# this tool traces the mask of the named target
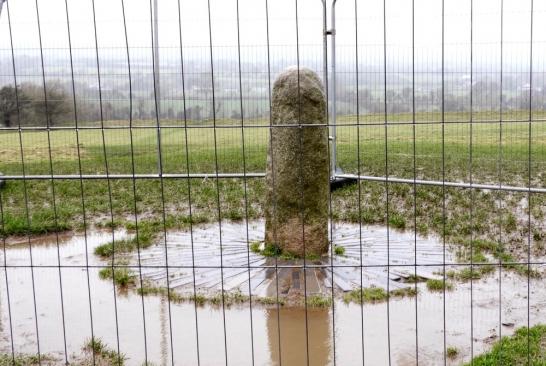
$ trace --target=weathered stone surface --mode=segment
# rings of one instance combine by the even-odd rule
[[[328,130],[325,125],[326,105],[324,90],[321,82],[317,75],[309,69],[292,67],[280,74],[274,83],[272,98],[272,123],[271,138],[268,154],[266,177],[267,192],[265,212],[266,221],[265,244],[274,244],[284,251],[299,256],[320,255],[328,252],[328,204],[329,182]],[[291,125],[286,127],[279,125]]]

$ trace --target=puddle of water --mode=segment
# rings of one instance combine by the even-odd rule
[[[323,267],[307,269],[305,286],[301,271],[288,268],[275,269],[276,265],[303,265],[303,261],[292,261],[268,259],[249,251],[247,242],[261,242],[264,238],[264,221],[249,222],[247,235],[245,223],[223,223],[221,230],[217,224],[194,228],[192,235],[188,232],[167,233],[167,244],[160,240],[160,244],[133,255],[132,262],[139,262],[145,267],[142,271],[143,277],[154,282],[162,281],[165,287],[167,273],[164,268],[167,262],[169,266],[169,287],[181,292],[192,292],[194,280],[198,290],[206,292],[236,291],[264,296],[276,296],[276,273],[279,277],[279,283],[289,282],[281,292],[302,291],[306,286],[308,293],[330,294],[332,285],[336,290],[349,291],[360,286],[367,287],[373,286],[392,289],[407,287],[401,280],[415,274],[424,278],[438,278],[437,269],[424,266],[413,268],[415,261],[422,265],[442,263],[444,259],[444,247],[434,238],[414,237],[413,233],[390,231],[388,241],[386,228],[377,226],[364,227],[360,238],[358,225],[344,224],[334,224],[331,239],[334,245],[345,248],[344,255],[327,256],[317,260],[308,260],[307,264]],[[453,263],[452,255],[448,252],[445,256],[446,263]],[[223,264],[223,281],[219,268]],[[194,263],[198,268],[193,272],[192,267]],[[249,274],[248,265],[254,268]],[[387,263],[391,266],[387,272]]]
[[[420,365],[435,365],[443,360],[443,340],[445,335],[447,346],[457,346],[463,355],[452,364],[470,359],[471,344],[475,355],[488,348],[490,336],[508,335],[517,327],[527,325],[527,279],[503,272],[500,308],[498,273],[472,285],[472,324],[470,284],[458,284],[455,290],[446,295],[429,293],[420,283],[421,290],[416,304],[414,299],[394,299],[387,303],[363,306],[335,301],[333,308],[320,310],[290,307],[266,307],[254,305],[251,312],[248,304],[226,308],[224,317],[221,307],[194,307],[193,303],[169,304],[164,299],[154,296],[142,298],[134,293],[115,293],[111,282],[98,279],[98,266],[85,269],[85,243],[81,235],[62,239],[60,248],[62,281],[67,348],[70,356],[79,354],[82,345],[91,335],[91,321],[87,277],[89,273],[94,334],[114,349],[118,347],[129,359],[127,365],[141,365],[145,358],[158,365],[169,364],[172,356],[177,365],[197,365],[198,349],[200,364],[206,365],[232,364],[241,365],[257,365],[279,365],[279,354],[283,365],[304,365],[307,356],[311,365],[330,365],[334,358],[339,365],[360,365],[363,361],[369,365],[387,365],[391,356],[392,364],[414,365],[417,347]],[[34,300],[28,247],[19,246],[8,249],[5,256],[8,267],[0,272],[0,352],[11,352],[10,314],[15,352],[37,353],[37,323],[41,353],[53,353],[62,359],[64,344],[56,245],[39,246],[34,245],[33,254],[37,321],[34,315]],[[546,295],[538,281],[531,281],[530,324],[545,323]],[[111,239],[111,233],[93,233],[87,237],[90,265],[105,264],[92,254],[94,247]],[[393,235],[393,252],[399,247],[401,253],[414,247],[413,234]],[[367,259],[379,261],[384,250],[374,244]],[[246,234],[233,223],[223,227],[243,237],[246,244]],[[202,230],[210,234],[207,244],[214,255],[212,230],[197,228],[195,234]],[[499,308],[502,314],[502,321],[515,323],[515,327],[499,326]],[[345,234],[341,238],[351,241],[351,226],[343,226]],[[169,245],[178,245],[169,239],[184,237],[185,233],[172,233],[168,239]],[[8,280],[11,310],[9,315],[6,293],[6,274]],[[170,264],[184,259],[168,251]],[[334,280],[341,273],[344,269],[334,268]],[[260,232],[260,223],[253,223],[257,237]],[[257,267],[250,272],[253,279],[261,270]],[[423,254],[432,252],[423,241]],[[405,257],[395,257],[391,252],[391,260],[403,261]],[[161,247],[152,247],[149,253],[155,254]],[[350,261],[352,257],[348,254],[339,260]],[[408,256],[411,264],[415,254],[412,250]],[[160,276],[157,281],[165,286],[165,279]],[[177,244],[185,249],[183,239]],[[442,269],[431,267],[429,272]],[[243,265],[248,259],[245,253]],[[116,238],[125,234],[116,233]],[[370,253],[379,253],[377,258]]]

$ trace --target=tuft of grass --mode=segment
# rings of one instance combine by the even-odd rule
[[[100,221],[95,224],[96,227],[101,228],[115,229],[119,228],[123,226],[123,222],[119,220],[103,220],[105,221]]]
[[[58,210],[56,219],[52,208],[32,208],[30,211],[30,216],[28,221],[25,215],[14,215],[8,212],[4,212],[2,225],[0,225],[0,237],[31,235],[41,235],[69,230],[73,228],[73,225],[67,222],[65,216],[70,215],[68,212],[64,215],[62,211]]]
[[[446,354],[447,358],[452,360],[456,358],[459,354],[459,350],[456,347],[452,346],[448,346],[446,350]]]
[[[271,257],[280,256],[282,252],[280,248],[277,246],[273,244],[269,243],[267,243],[264,247],[260,254],[264,255],[262,256]]]
[[[143,249],[150,247],[155,237],[155,232],[148,229],[143,230],[139,230],[138,235],[136,235],[132,238],[129,239],[117,240],[97,246],[94,251],[95,254],[99,256],[104,258],[108,258],[115,254],[120,254],[129,253],[134,251],[138,248]]]
[[[335,254],[341,256],[345,255],[345,248],[341,246],[335,245],[334,250]]]
[[[402,288],[393,290],[388,293],[383,288],[377,287],[369,287],[367,288],[363,288],[355,289],[345,294],[343,298],[344,302],[347,303],[353,302],[358,304],[365,303],[377,303],[385,301],[390,297],[395,297],[399,298],[406,297],[413,297],[417,295],[417,290],[412,287]]]
[[[524,327],[517,329],[512,336],[503,337],[495,343],[490,351],[474,358],[471,362],[466,364],[468,366],[493,366],[526,365],[528,364],[537,366],[546,364],[546,325],[537,325],[530,328]]]
[[[328,308],[332,306],[332,298],[327,296],[319,295],[321,294],[317,294],[315,295],[307,296],[306,298],[306,302],[309,307],[316,308]]]
[[[131,285],[135,285],[135,279],[133,274],[131,270],[127,268],[115,268],[107,267],[99,270],[99,277],[104,280],[109,279],[114,279],[115,284],[122,288],[125,288]]]
[[[495,258],[502,262],[503,269],[511,270],[517,273],[522,276],[529,276],[532,278],[541,278],[540,272],[536,270],[530,268],[525,264],[518,263],[516,259],[510,254],[503,251],[499,251],[501,252],[495,254]],[[507,262],[509,264],[503,264]]]
[[[194,294],[189,297],[189,300],[195,302],[196,305],[201,306],[205,305],[207,301],[207,299],[204,295],[200,294]]]
[[[389,221],[388,221],[390,226],[396,229],[403,230],[406,228],[406,221],[403,215],[402,215],[398,213],[392,213],[389,217]]]
[[[390,291],[390,296],[395,297],[415,297],[419,291],[413,287],[406,287],[404,288],[396,289]]]
[[[514,272],[521,276],[525,276],[529,275],[532,278],[541,278],[540,272],[536,270],[528,268],[526,264],[518,263],[517,259],[502,245],[496,242],[483,239],[475,239],[471,241],[464,240],[460,242],[460,247],[456,254],[460,262],[471,262],[475,264],[471,270],[470,267],[457,271],[449,271],[449,277],[453,279],[464,281],[477,280],[490,273],[495,272],[495,266],[485,264],[490,263],[485,253],[489,254],[499,261],[508,263],[503,265],[503,269]],[[470,247],[474,252],[470,256]]]
[[[249,297],[239,292],[224,292],[224,296],[222,298],[222,294],[214,294],[209,296],[204,294],[193,294],[189,296],[184,296],[171,289],[169,292],[166,287],[155,287],[150,285],[146,285],[137,289],[137,293],[143,296],[161,296],[168,297],[169,301],[180,303],[186,301],[194,302],[199,306],[203,306],[207,304],[216,306],[221,305],[223,300],[225,306],[229,306],[246,303],[249,299]]]
[[[268,297],[258,297],[252,301],[256,301],[254,302],[264,305],[275,305],[279,304],[280,306],[284,306],[285,304],[285,300],[280,297],[277,299],[276,297],[272,297],[266,296]]]
[[[413,275],[409,275],[405,280],[404,278],[404,283],[410,283],[412,284],[426,281],[426,279],[422,277],[412,274]]]
[[[382,288],[378,287],[372,287],[368,288],[355,289],[345,294],[343,299],[347,303],[351,302],[360,303],[374,303],[381,302],[386,300],[388,296],[386,291]]]
[[[444,290],[444,289],[449,291],[453,290],[454,287],[452,283],[448,281],[444,281],[443,279],[428,279],[426,283],[427,289],[432,292],[439,292]]]
[[[250,251],[257,254],[261,254],[261,243],[259,242],[251,242],[250,245]]]
[[[38,355],[18,354],[13,355],[6,353],[2,353],[0,356],[0,366],[29,366],[40,365],[40,361],[43,365],[46,361],[46,364],[55,364],[56,359],[49,355],[45,354],[40,354],[40,358]]]
[[[457,280],[465,282],[472,280],[476,280],[480,279],[485,275],[489,274],[495,271],[496,267],[492,265],[479,265],[479,264],[472,267],[467,267],[457,271],[451,270],[446,272],[446,277],[450,279]]]
[[[171,301],[177,303],[182,303],[185,299],[184,297],[176,292],[172,289],[169,290],[165,287],[157,287],[147,285],[138,288],[137,291],[138,295],[147,296],[154,295],[167,297]]]
[[[144,296],[159,296],[168,297],[170,301],[177,303],[181,303],[185,301],[194,302],[199,306],[209,305],[218,306],[222,304],[222,295],[220,294],[207,295],[198,293],[187,296],[183,296],[172,289],[169,292],[166,287],[157,287],[147,284],[136,289],[138,294]],[[238,291],[233,292],[224,292],[223,300],[226,307],[241,304],[249,302],[250,297]],[[276,305],[277,303],[282,306],[285,305],[284,299],[280,298],[278,300],[274,297],[253,297],[252,301],[259,304],[266,305]],[[313,304],[320,308],[320,299],[318,298],[313,299]]]
[[[99,365],[101,361],[108,365],[112,365],[123,366],[126,360],[126,356],[122,354],[118,354],[115,350],[111,349],[99,338],[93,337],[85,343],[83,347],[83,351],[94,354],[96,358],[98,357]]]
[[[311,261],[319,260],[321,256],[317,254],[311,253],[309,253],[305,255],[305,259]],[[295,258],[297,258],[296,256]]]
[[[288,251],[284,251],[280,248],[274,244],[270,243],[266,243],[263,249],[260,249],[262,245],[258,242],[253,242],[250,246],[250,250],[255,253],[262,255],[266,257],[276,257],[285,260],[290,260],[299,259],[300,257]],[[315,254],[308,254],[304,257],[308,260],[315,260],[320,259],[320,256]]]
[[[241,304],[246,302],[249,301],[250,297],[238,291],[234,292],[232,292],[228,293],[229,304]]]

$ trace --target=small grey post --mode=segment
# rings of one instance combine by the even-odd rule
[[[319,77],[311,69],[291,67],[280,74],[274,83],[272,95],[272,113],[271,142],[268,153],[266,176],[267,190],[265,212],[266,223],[265,240],[267,245],[273,244],[282,251],[299,257],[325,254],[328,250],[328,225],[329,209],[328,205],[329,183],[328,130],[326,124],[326,105],[324,89]]]

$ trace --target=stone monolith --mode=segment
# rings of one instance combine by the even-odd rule
[[[266,244],[274,245],[284,252],[300,257],[322,255],[328,251],[328,208],[329,180],[328,129],[326,125],[326,103],[323,85],[315,72],[306,68],[291,67],[280,74],[274,83],[272,95],[272,121],[270,146],[268,152],[266,176],[267,193],[265,210],[266,224],[265,238]]]

